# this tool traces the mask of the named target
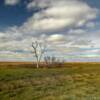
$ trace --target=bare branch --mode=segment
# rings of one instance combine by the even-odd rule
[[[38,46],[38,45],[37,41],[33,42],[32,41],[32,46],[35,50]]]
[[[33,42],[32,41],[32,46],[34,51],[33,52],[35,55],[37,63],[37,69],[39,67],[39,63],[40,63],[42,57],[46,50],[45,51],[46,46],[42,43],[37,41]]]

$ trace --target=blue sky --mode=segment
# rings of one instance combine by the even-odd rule
[[[32,50],[31,45],[32,41],[39,40],[43,42],[46,41],[47,49],[48,51],[44,54],[47,55],[54,55],[58,57],[62,57],[68,61],[100,61],[100,28],[99,30],[100,24],[100,0],[0,0],[0,61],[13,61],[11,60],[18,61],[32,61],[34,58],[32,54]]]

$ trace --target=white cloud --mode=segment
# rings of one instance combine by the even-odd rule
[[[36,3],[36,2],[31,2],[27,5],[27,9],[31,10],[34,6],[35,8],[37,4]]]
[[[85,34],[87,32],[85,30],[81,29],[71,29],[71,31],[70,29],[68,33],[71,34],[79,34],[77,35],[81,34]]]
[[[5,5],[11,5],[12,6],[17,4],[21,1],[19,0],[5,0]]]
[[[56,32],[60,31],[64,29],[68,29],[79,28],[83,26],[93,26],[93,22],[91,20],[95,19],[97,16],[97,12],[99,11],[95,8],[92,8],[84,2],[77,0],[46,0],[34,0],[27,5],[27,9],[30,9],[30,4],[32,10],[32,6],[34,10],[34,6],[38,8],[41,8],[41,10],[33,14],[33,16],[32,16],[25,22],[24,22],[22,26],[16,28],[18,29],[15,30],[19,30],[19,33],[23,33],[28,34],[28,33],[32,35],[36,35],[40,33],[40,34],[44,32],[45,33],[52,32]]]
[[[90,22],[85,25],[89,28],[95,28],[96,24],[97,23]]]
[[[91,20],[96,18],[97,13],[97,9],[93,8],[92,8],[88,5],[85,3],[78,0],[49,0],[34,0],[30,3],[29,3],[27,7],[28,9],[34,7],[34,6],[36,7],[40,7],[42,10],[36,13],[23,24],[22,29],[22,30],[32,32],[33,30],[38,31],[53,31],[60,30],[64,28],[73,28],[85,26],[87,25],[87,23],[91,22]],[[47,7],[46,9],[42,9],[46,7]]]
[[[85,47],[83,46],[87,47],[91,47],[93,45],[91,41],[89,40],[85,40],[80,39],[73,41],[71,45],[82,47]]]
[[[58,34],[52,34],[54,35],[50,35],[47,39],[47,41],[54,42],[60,42],[65,40],[65,39],[64,35]]]
[[[4,37],[5,36],[4,33],[0,32],[0,38]]]

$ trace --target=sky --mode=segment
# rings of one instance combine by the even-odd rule
[[[67,61],[78,62],[84,61],[85,62],[100,62],[100,10],[100,0],[0,0],[0,61],[32,61],[35,59],[33,54],[32,53],[33,50],[31,46],[32,42],[37,41],[41,42],[46,45],[46,49],[47,49],[44,56],[54,56],[58,57]]]

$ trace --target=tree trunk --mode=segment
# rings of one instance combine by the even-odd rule
[[[37,62],[37,68],[39,68],[39,62]]]
[[[36,64],[37,68],[39,68],[39,64],[38,57],[37,58]]]

